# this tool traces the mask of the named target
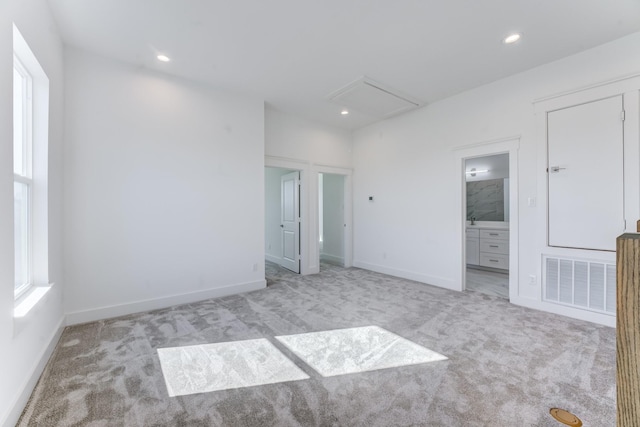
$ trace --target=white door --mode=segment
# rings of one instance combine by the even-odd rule
[[[623,99],[621,95],[548,113],[548,217],[549,221],[548,240],[550,246],[614,251],[617,236],[624,231],[623,144]]]
[[[300,230],[299,187],[299,173],[297,171],[281,176],[281,218],[282,248],[281,265],[286,268],[297,273],[300,273],[300,259],[299,255],[300,251]]]

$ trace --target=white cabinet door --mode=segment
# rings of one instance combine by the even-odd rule
[[[466,237],[466,263],[472,265],[479,265],[479,238],[475,237]]]
[[[552,246],[614,251],[617,236],[624,231],[623,144],[623,99],[621,95],[547,113],[548,131],[548,244]]]

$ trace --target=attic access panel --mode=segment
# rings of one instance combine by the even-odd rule
[[[329,100],[342,106],[378,119],[390,117],[421,106],[421,103],[417,100],[402,94],[370,79],[362,77],[341,89],[329,95]]]
[[[621,115],[623,108],[623,94],[612,97],[577,105],[547,113],[548,173],[548,246],[607,251],[616,251],[616,237],[625,231],[624,198],[624,125]]]

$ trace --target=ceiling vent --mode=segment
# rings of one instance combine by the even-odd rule
[[[329,95],[328,99],[341,106],[365,114],[374,118],[381,119],[389,117],[420,107],[422,103],[415,99],[400,93],[366,77],[362,77]]]

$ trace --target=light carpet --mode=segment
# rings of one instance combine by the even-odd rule
[[[268,264],[268,289],[66,328],[19,422],[19,426],[418,426],[559,426],[547,412],[553,407],[565,408],[579,416],[587,426],[615,426],[615,329],[511,305],[507,301],[471,291],[459,293],[359,269],[345,269],[323,265],[320,275],[298,276]],[[310,379],[170,397],[166,389],[157,349],[264,338],[308,375]],[[377,326],[449,358],[442,361],[327,377],[318,374],[274,337],[365,326]]]

